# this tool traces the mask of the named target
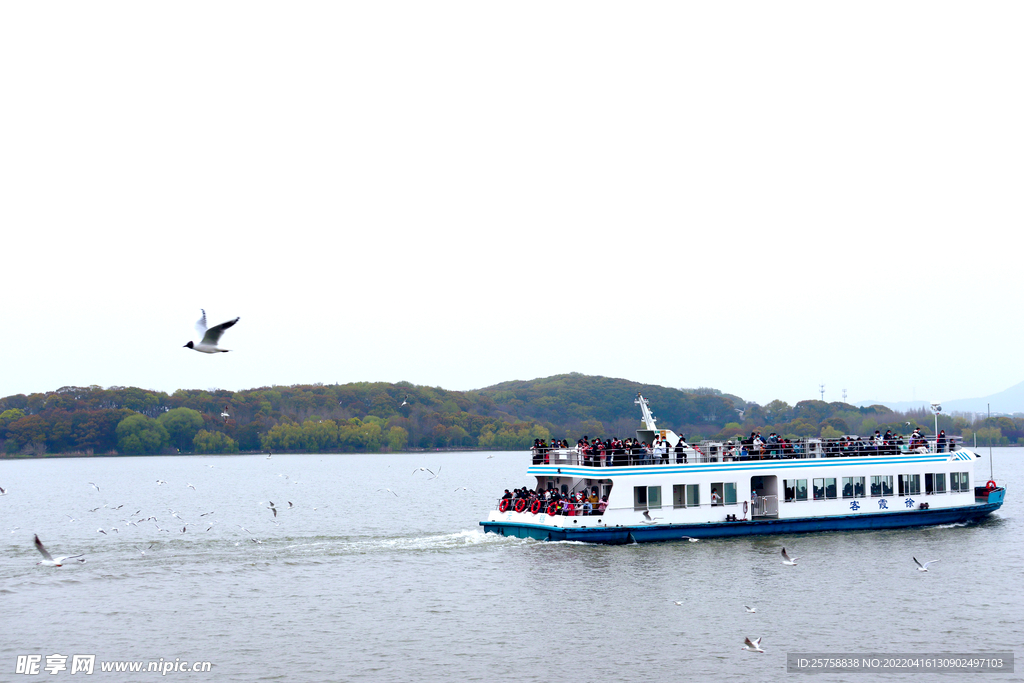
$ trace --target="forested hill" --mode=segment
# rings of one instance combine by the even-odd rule
[[[627,437],[640,426],[640,410],[633,402],[638,391],[648,398],[661,427],[669,427],[693,440],[711,437],[728,438],[757,429],[793,436],[831,436],[892,428],[902,430],[907,420],[931,432],[932,418],[924,413],[895,413],[881,406],[858,408],[849,404],[806,400],[793,407],[776,400],[763,407],[713,389],[684,390],[574,373],[533,380],[508,382],[478,390],[460,392],[402,382],[264,387],[236,392],[224,390],[180,390],[171,394],[131,387],[66,387],[50,392],[0,398],[0,455],[93,454],[219,453],[245,451],[396,451],[419,448],[527,449],[536,438]],[[1024,438],[1024,424],[998,417],[978,426],[943,414],[939,427],[960,434],[976,429],[979,438],[1002,442]]]

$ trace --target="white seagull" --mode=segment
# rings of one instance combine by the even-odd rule
[[[681,539],[685,539],[692,543],[698,542],[700,539],[695,538],[687,536],[682,536]]]
[[[927,562],[923,564],[915,559],[917,558],[912,558],[917,565],[917,570],[923,572],[927,572],[930,565],[934,563],[940,560],[934,560]]]
[[[44,559],[36,564],[39,565],[59,567],[63,565],[64,560],[76,559],[80,562],[85,562],[83,558],[84,554],[72,556],[65,556],[53,558],[43,545],[36,534],[34,540],[35,548],[43,555]]]
[[[107,535],[107,533],[101,528],[100,527],[97,531],[99,533],[103,533],[101,534]]]
[[[784,547],[782,549],[781,554],[783,559],[781,564],[788,566],[794,566],[797,564],[796,560],[800,558],[790,558]]]
[[[643,515],[645,519],[645,522],[650,523],[655,523],[656,520],[663,519],[660,517],[652,517],[649,512],[649,510],[644,510]]]
[[[187,487],[193,489],[191,490],[196,490],[194,486],[190,483],[187,483],[186,485]]]
[[[422,471],[426,471],[432,475],[431,479],[435,478],[439,475],[428,468],[424,467],[419,467],[413,471],[413,476],[417,472]],[[439,466],[438,473],[441,469]]]
[[[389,488],[382,488],[384,489],[379,489],[377,490],[378,492],[382,491],[386,491],[391,493],[397,497],[398,497],[398,494],[393,491]]]
[[[2,487],[0,487],[0,495],[5,495],[7,494],[7,490]]]
[[[100,489],[96,484],[92,482],[88,482],[88,484],[94,487],[99,493]]]
[[[745,645],[742,649],[748,651],[755,652],[764,653],[764,650],[760,648],[761,637],[758,638],[752,641],[749,637],[745,637]]]
[[[757,608],[744,605],[744,606],[746,613],[756,613],[756,609]]]
[[[674,604],[678,606],[683,606],[686,604],[682,601],[673,601]]]
[[[274,516],[276,519],[277,514],[277,510],[272,501],[269,501],[269,505],[268,508],[272,510]]]
[[[183,347],[192,349],[196,351],[209,354],[221,352],[227,352],[228,350],[218,348],[217,344],[225,330],[236,324],[240,318],[236,317],[235,319],[222,323],[207,329],[207,322],[205,310],[201,308],[202,316],[196,324],[196,328],[199,333],[203,335],[202,339],[197,345],[190,341]]]

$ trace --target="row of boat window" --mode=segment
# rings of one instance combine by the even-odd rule
[[[840,478],[842,489],[842,498],[865,498],[869,489],[871,497],[884,497],[893,495],[894,475],[872,475],[870,479],[870,489],[867,488],[869,478],[865,476]],[[675,484],[672,493],[673,508],[700,507],[700,484]],[[662,505],[662,486],[634,486],[634,508],[639,509],[660,509]],[[737,504],[737,484],[733,482],[714,482],[710,484],[712,506]],[[827,477],[811,479],[813,500],[828,500],[838,498],[837,478]],[[808,479],[783,479],[786,502],[807,501],[808,497]],[[899,496],[921,494],[922,475],[918,474],[902,474],[894,476]],[[947,493],[946,473],[925,473],[924,478],[925,495]],[[949,492],[971,492],[969,472],[951,472],[949,476]]]

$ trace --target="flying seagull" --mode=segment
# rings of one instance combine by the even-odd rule
[[[413,475],[414,474],[419,471],[425,471],[431,474],[433,476],[430,478],[436,478],[438,475],[434,472],[428,468],[424,467],[419,467],[413,471]],[[440,467],[439,470],[437,471],[440,471]]]
[[[277,510],[272,501],[269,501],[269,506],[268,506],[273,512],[275,519],[277,515]]]
[[[757,608],[744,605],[744,606],[746,613],[756,613],[756,609]]]
[[[35,547],[43,555],[44,559],[36,564],[39,565],[59,567],[63,565],[64,560],[76,559],[80,562],[86,562],[83,558],[84,554],[72,556],[65,556],[53,558],[45,548],[37,535],[35,535],[34,540]]]
[[[662,519],[661,517],[652,517],[649,512],[649,510],[643,510],[643,514],[645,521],[649,523],[653,523],[657,520]]]
[[[917,558],[912,558],[917,565],[917,570],[923,572],[927,572],[930,565],[934,563],[940,560],[934,560],[927,562],[923,564],[915,559]]]
[[[761,637],[758,638],[752,641],[749,637],[745,637],[745,645],[742,649],[748,651],[755,652],[764,653],[764,650],[760,648]]]
[[[397,497],[398,497],[398,494],[393,491],[389,488],[382,488],[384,489],[379,489],[377,490],[378,492],[382,491],[386,491],[391,493]]]
[[[695,538],[687,536],[683,535],[685,536],[681,536],[681,539],[685,539],[692,543],[698,542],[700,539]]]
[[[209,354],[229,351],[217,347],[218,342],[225,330],[236,324],[240,318],[236,317],[235,319],[222,323],[207,329],[207,322],[205,310],[201,308],[202,316],[196,324],[196,328],[199,333],[203,335],[202,339],[197,345],[190,341],[183,347],[192,349],[196,351]]]
[[[783,559],[782,564],[789,566],[794,566],[797,564],[796,560],[800,558],[790,558],[784,547],[782,549],[781,554]]]
[[[100,489],[96,484],[92,482],[88,482],[88,484],[94,487],[99,493]]]
[[[0,495],[5,495],[7,494],[7,490],[2,487],[0,487]]]

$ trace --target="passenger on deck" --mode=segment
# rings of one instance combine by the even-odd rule
[[[940,453],[946,452],[946,436],[944,430],[941,430],[937,438],[936,443],[936,451]]]
[[[598,514],[603,514],[607,508],[608,504],[608,497],[606,494],[597,505]]]
[[[712,488],[711,499],[713,507],[721,504],[721,499],[717,491],[717,488]]]
[[[689,447],[685,440],[685,436],[681,435],[674,449],[675,451],[675,457],[676,463],[686,463],[687,461],[686,449]]]
[[[658,439],[655,443],[652,449],[653,464],[667,462],[667,449],[661,439]]]

